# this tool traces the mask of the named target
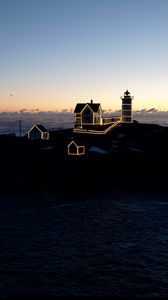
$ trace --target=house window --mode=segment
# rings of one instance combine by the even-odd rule
[[[81,123],[81,118],[78,118],[78,116],[75,120],[76,123],[79,124]]]

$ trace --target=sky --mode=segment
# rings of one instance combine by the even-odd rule
[[[103,109],[117,110],[121,108],[121,101],[120,97],[128,89],[133,97],[133,109],[154,108],[161,110],[168,110],[168,0],[162,0],[38,0],[0,0],[0,111],[15,111],[23,109],[53,110],[74,109],[77,102],[90,102],[91,98],[95,102],[100,102]]]

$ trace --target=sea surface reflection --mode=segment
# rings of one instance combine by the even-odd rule
[[[75,198],[69,198],[60,199],[52,193],[42,193],[31,195],[0,195],[0,238],[1,242],[0,259],[0,297],[47,296],[163,296],[168,295],[168,200],[166,196],[160,195],[129,194],[109,192],[103,195]]]

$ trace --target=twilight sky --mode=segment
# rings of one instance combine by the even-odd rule
[[[128,89],[134,97],[133,109],[138,109],[154,107],[161,110],[168,110],[168,0],[0,0],[0,111],[10,111],[24,109],[56,110],[57,109],[74,108],[76,102],[87,102],[91,99],[101,103],[103,109],[110,109],[115,110],[121,108],[120,96]]]

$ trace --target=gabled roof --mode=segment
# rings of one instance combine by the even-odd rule
[[[77,103],[75,108],[74,113],[78,113],[82,111],[86,104],[87,103]]]
[[[91,108],[93,112],[97,112],[99,110],[100,104],[101,103],[77,103],[75,108],[74,113],[79,113],[83,110],[86,105],[87,105]]]
[[[73,143],[77,148],[81,147],[84,147],[84,145],[76,145],[78,144],[74,141],[71,141],[68,145],[69,148]]]
[[[36,124],[32,126],[32,128],[27,132],[29,132],[34,128],[36,127],[38,129],[42,132],[47,132],[47,131],[43,125],[39,124]]]
[[[40,124],[36,124],[36,127],[38,127],[40,131],[41,130],[42,132],[46,132],[47,131],[45,127],[44,126]]]

